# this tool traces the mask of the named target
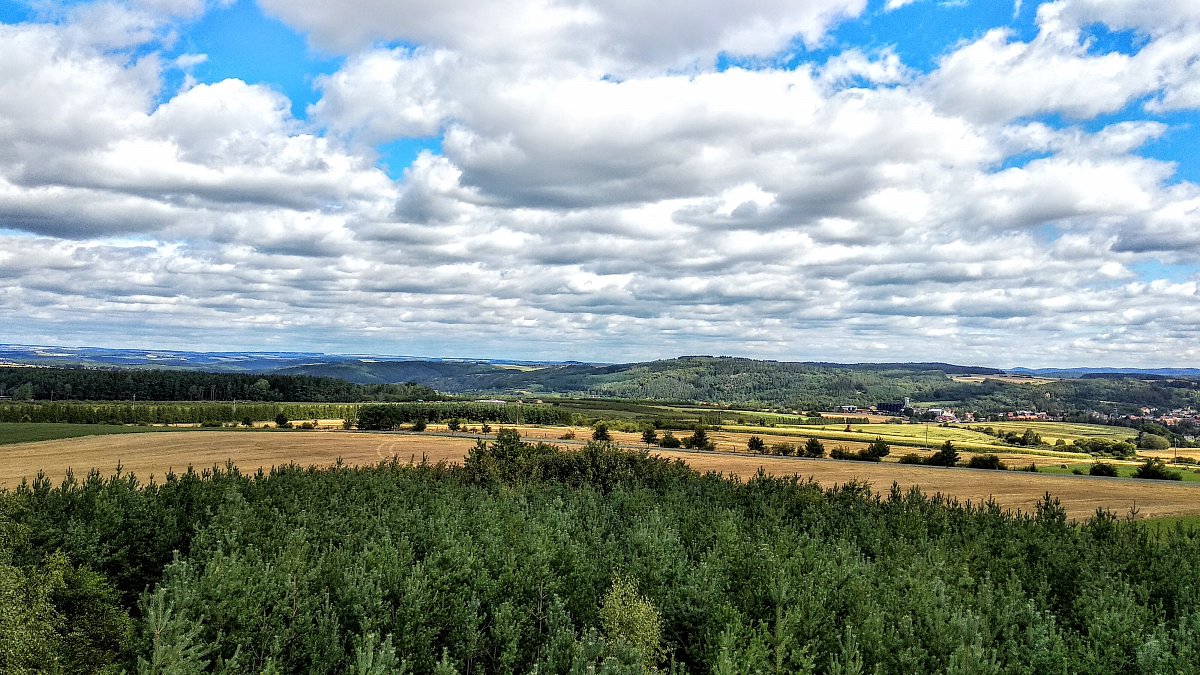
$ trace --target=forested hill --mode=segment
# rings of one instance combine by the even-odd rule
[[[783,406],[805,409],[829,409],[839,405],[867,405],[904,399],[986,413],[1026,409],[1061,415],[1083,414],[1094,411],[1125,414],[1146,406],[1167,410],[1187,406],[1200,407],[1200,379],[1117,377],[1055,380],[1035,385],[1011,383],[998,378],[1005,373],[995,369],[938,363],[886,363],[852,364],[782,362],[727,357],[689,356],[666,360],[618,365],[564,365],[530,369],[518,369],[487,364],[410,362],[386,363],[362,362],[292,368],[286,372],[344,377],[359,382],[416,381],[450,394],[548,396],[553,394],[644,400]],[[953,376],[978,375],[984,381],[955,381]]]
[[[19,400],[242,401],[337,402],[437,400],[445,397],[426,385],[413,383],[395,383],[363,385],[336,378],[301,375],[215,373],[181,370],[157,370],[0,367],[0,394]]]
[[[1000,375],[1002,370],[937,363],[853,364],[782,362],[728,357],[690,356],[642,363],[607,365],[562,365],[531,369],[518,369],[485,364],[435,362],[359,362],[293,367],[281,372],[341,377],[357,382],[415,381],[453,394],[575,395],[661,401],[702,401],[744,404],[784,405],[817,408],[843,404],[871,405],[881,401],[899,401],[906,397],[917,399],[923,394],[952,384],[950,374]]]
[[[188,370],[138,370],[34,368],[0,368],[0,393],[17,399],[130,400],[217,400],[328,402],[434,400],[443,395],[548,397],[557,395],[674,402],[704,402],[749,406],[778,406],[808,410],[903,401],[988,413],[1027,409],[1059,415],[1083,415],[1090,412],[1126,414],[1147,406],[1165,411],[1185,407],[1200,407],[1200,380],[1180,378],[1089,377],[1020,384],[1003,380],[999,370],[938,363],[847,364],[780,362],[727,357],[691,356],[633,364],[599,365],[568,364],[538,367],[469,362],[348,359],[335,363],[305,365],[262,374],[207,373]],[[954,378],[960,375],[982,376],[961,381]]]

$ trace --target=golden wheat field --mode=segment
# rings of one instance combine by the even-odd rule
[[[394,457],[402,461],[461,462],[476,439],[470,436],[449,437],[426,434],[390,434],[330,432],[194,432],[86,437],[0,446],[0,484],[11,489],[40,470],[58,482],[70,467],[80,476],[93,466],[110,475],[118,464],[141,479],[160,478],[169,470],[184,471],[189,465],[202,469],[234,461],[244,473],[290,463],[323,466],[332,465],[340,458],[348,465],[368,465]],[[1046,491],[1062,499],[1071,518],[1083,518],[1104,507],[1124,516],[1135,506],[1141,517],[1200,514],[1200,485],[994,471],[979,471],[919,466],[715,453],[657,450],[664,456],[682,459],[697,470],[737,475],[746,480],[761,468],[769,474],[809,476],[826,487],[857,479],[870,482],[876,491],[887,491],[895,481],[903,490],[916,485],[929,494],[939,493],[974,502],[992,498],[1006,508],[1029,511]],[[531,440],[545,440],[537,430],[526,430]],[[633,435],[619,434],[621,442],[634,442]]]

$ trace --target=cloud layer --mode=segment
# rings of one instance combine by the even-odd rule
[[[829,31],[872,12],[862,0],[750,4],[482,3],[473,13],[437,3],[336,2],[311,4],[262,0],[263,8],[343,59],[340,69],[312,80],[321,98],[298,120],[278,89],[235,79],[195,82],[186,67],[203,59],[174,46],[197,15],[224,10],[189,2],[99,3],[44,22],[0,26],[0,315],[9,317],[8,341],[332,350],[617,360],[700,353],[842,360],[942,360],[993,365],[1183,365],[1199,357],[1200,189],[1153,149],[1191,128],[1200,104],[1200,12],[1181,2],[1062,0],[1040,4],[1028,32],[1001,25],[950,47],[927,73],[905,63],[895,49],[841,44]],[[395,178],[378,168],[379,152],[404,139],[436,139],[440,152],[423,152]],[[948,11],[928,4],[890,3],[895,12]]]

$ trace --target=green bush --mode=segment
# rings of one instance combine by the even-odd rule
[[[1183,478],[1181,473],[1169,470],[1161,460],[1155,459],[1148,459],[1134,471],[1133,477],[1143,479],[1180,481]]]
[[[1088,472],[1090,476],[1118,477],[1118,472],[1116,466],[1110,463],[1102,462],[1096,462],[1091,465]]]
[[[984,453],[974,455],[968,460],[967,467],[977,469],[1000,470],[1006,470],[1007,466],[1001,461],[999,456],[993,453]]]

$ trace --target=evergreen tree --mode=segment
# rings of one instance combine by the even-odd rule
[[[952,441],[948,440],[940,447],[941,448],[926,460],[926,464],[938,466],[952,467],[957,464],[959,458],[959,454]]]

